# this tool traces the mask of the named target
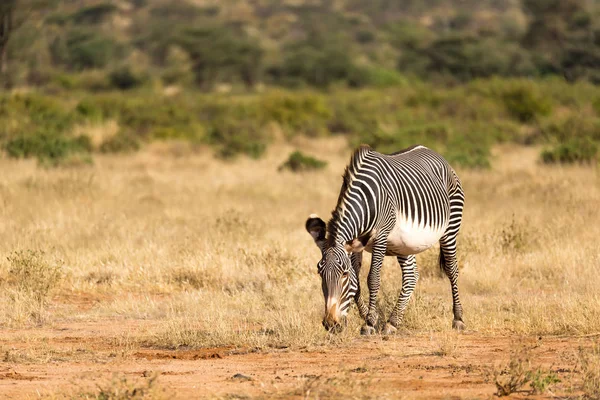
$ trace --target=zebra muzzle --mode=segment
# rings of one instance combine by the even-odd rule
[[[340,319],[341,321],[340,308],[336,298],[332,299],[328,299],[327,303],[326,312],[325,316],[323,320],[323,326],[329,331],[335,328],[336,330],[341,328]]]

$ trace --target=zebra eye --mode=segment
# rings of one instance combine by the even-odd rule
[[[343,272],[342,276],[345,280],[346,279],[349,277],[349,273],[346,271],[347,272]]]

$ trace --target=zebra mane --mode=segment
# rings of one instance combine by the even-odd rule
[[[342,184],[335,209],[332,212],[332,216],[327,225],[327,239],[329,245],[333,245],[337,236],[339,222],[343,215],[343,201],[352,181],[353,175],[359,170],[365,155],[373,149],[369,145],[361,144],[353,153],[350,158],[350,160],[344,171]]]

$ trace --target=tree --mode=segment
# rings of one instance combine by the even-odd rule
[[[524,46],[533,52],[539,70],[543,73],[563,74],[569,80],[574,80],[580,77],[593,78],[600,64],[600,49],[595,39],[593,20],[589,4],[586,0],[524,0],[523,5],[525,10],[533,19],[523,40]]]
[[[0,77],[5,85],[5,78],[8,67],[7,48],[9,41],[15,32],[19,28],[37,11],[41,11],[57,1],[55,0],[0,0]]]
[[[259,44],[244,34],[225,27],[217,25],[198,28],[186,29],[177,40],[177,44],[187,51],[191,59],[197,83],[204,87],[209,87],[218,82],[233,82],[237,80],[244,82],[247,86],[251,87],[259,80],[262,67],[263,51]]]
[[[4,0],[0,6],[0,73],[4,78],[7,68],[7,48],[8,42],[15,27],[14,15],[17,4],[17,0]]]

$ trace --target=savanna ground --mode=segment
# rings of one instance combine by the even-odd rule
[[[453,333],[449,281],[438,272],[436,248],[418,256],[421,278],[407,313],[404,330],[396,337],[359,337],[360,320],[354,309],[345,332],[331,337],[321,326],[323,302],[316,265],[320,254],[302,225],[311,212],[327,218],[337,199],[342,172],[351,152],[342,140],[296,140],[295,146],[330,163],[325,170],[300,174],[276,171],[291,149],[290,145],[274,145],[260,161],[241,159],[230,164],[215,160],[207,149],[193,150],[184,144],[154,145],[135,155],[97,157],[94,166],[45,170],[31,161],[0,160],[0,302],[0,397],[5,398],[442,398],[491,398],[496,394],[513,392],[512,397],[600,398],[600,293],[600,256],[597,239],[600,235],[600,177],[593,166],[552,167],[537,164],[539,148],[495,147],[491,171],[458,170],[468,197],[460,242],[460,288],[468,332]],[[385,260],[380,296],[382,309],[389,309],[397,296],[402,277],[394,259]]]

